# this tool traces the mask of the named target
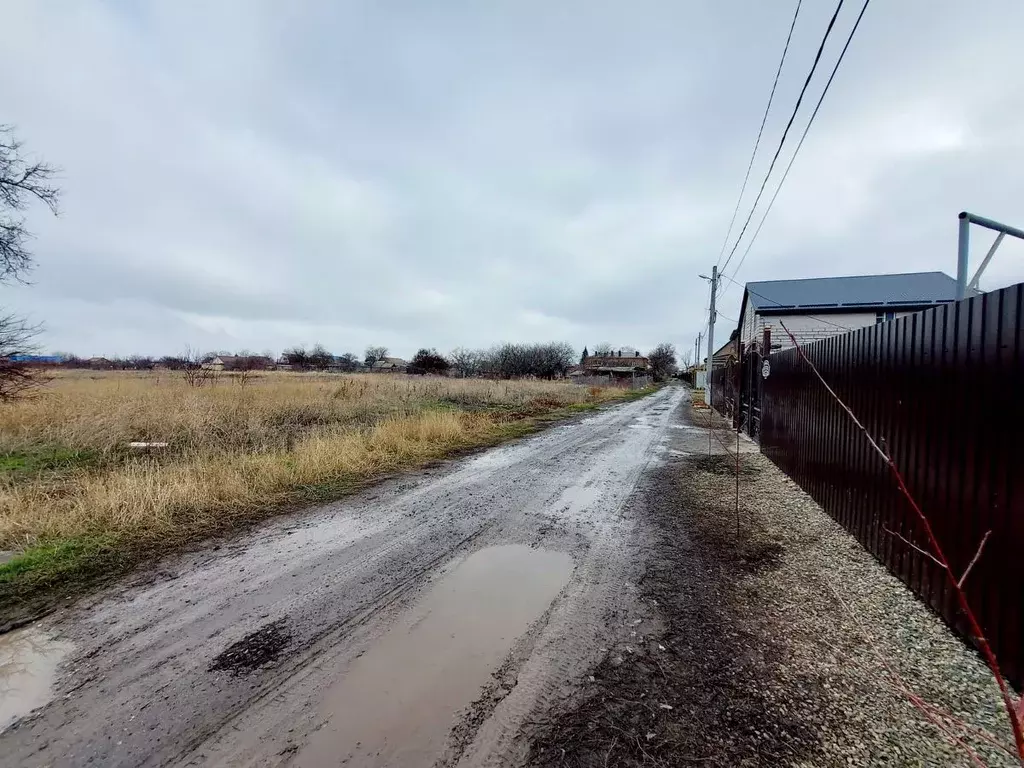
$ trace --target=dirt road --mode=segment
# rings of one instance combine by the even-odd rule
[[[640,477],[666,450],[676,412],[687,396],[681,387],[668,387],[652,396],[550,429],[540,435],[436,469],[394,480],[355,497],[270,524],[238,540],[164,562],[160,569],[2,640],[8,688],[8,721],[52,695],[51,702],[0,735],[0,765],[206,765],[387,766],[516,764],[527,757],[522,726],[543,713],[649,616],[636,593],[642,535],[628,503]]]

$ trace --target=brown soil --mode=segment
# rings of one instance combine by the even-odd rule
[[[282,619],[267,624],[227,647],[223,652],[216,656],[210,666],[210,671],[227,671],[236,675],[250,672],[276,660],[291,641],[291,633],[288,628],[286,620]]]
[[[594,682],[569,713],[540,729],[533,743],[530,764],[578,766],[631,765],[787,765],[810,759],[820,751],[820,733],[827,729],[829,716],[819,705],[819,682],[812,678],[781,682],[774,673],[787,648],[765,624],[758,605],[758,593],[741,587],[742,575],[777,569],[783,546],[742,533],[750,522],[741,518],[739,538],[729,478],[735,474],[735,460],[727,456],[687,456],[683,472],[678,466],[650,474],[656,488],[646,493],[645,510],[654,530],[653,554],[640,586],[643,597],[657,606],[667,627],[662,638],[647,637],[625,652],[614,652],[594,671]],[[759,470],[742,459],[740,476],[755,477]]]

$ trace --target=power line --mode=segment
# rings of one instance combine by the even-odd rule
[[[798,0],[782,54],[758,132],[750,159],[733,214],[716,264],[720,264],[733,228],[751,172],[769,112],[775,95],[781,72],[783,67],[802,2],[802,0]]]
[[[866,11],[870,0],[865,0],[860,12],[833,69],[823,91],[805,128],[797,146],[756,230],[748,244],[744,253],[733,272],[734,277],[744,262],[752,247],[788,175],[812,125],[839,67]]]
[[[839,0],[816,53],[812,66],[806,78],[786,127],[783,133],[768,170],[762,182],[758,193],[739,235],[732,248],[722,268],[723,270],[727,267],[744,235],[763,193],[769,178],[774,168],[803,99],[817,66],[820,61],[824,48],[831,33],[843,4],[845,0]]]

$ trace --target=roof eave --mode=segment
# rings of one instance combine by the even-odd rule
[[[953,299],[943,300],[908,302],[887,302],[854,304],[799,306],[801,305],[755,307],[757,314],[764,315],[812,314],[837,314],[857,312],[870,312],[883,310],[890,311],[920,311],[953,302]]]

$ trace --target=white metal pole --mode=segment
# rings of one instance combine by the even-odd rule
[[[998,247],[1001,243],[1003,234],[1007,234],[1024,241],[1024,230],[1001,223],[991,219],[962,211],[959,215],[957,278],[957,301],[966,298],[967,290],[977,287],[977,283]],[[969,250],[970,228],[971,224],[983,227],[995,231],[999,234],[979,268],[969,283],[967,277]]]
[[[969,251],[970,219],[969,214],[962,212],[959,216],[958,239],[957,279],[956,290],[956,300],[961,300],[965,298],[968,279],[968,259]]]

